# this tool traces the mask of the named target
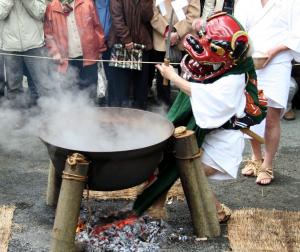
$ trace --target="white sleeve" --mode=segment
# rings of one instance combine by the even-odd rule
[[[236,4],[234,8],[234,16],[244,28],[247,32],[249,29],[248,30],[247,20],[247,11],[248,7],[247,6],[247,2],[250,0],[243,1],[245,0],[239,0]]]
[[[39,21],[42,21],[44,18],[45,13],[46,9],[46,4],[45,0],[22,0],[22,3],[24,7],[30,16],[35,19]]]
[[[233,116],[241,117],[244,116],[244,112],[246,101],[244,92],[245,86],[245,74],[239,75],[230,75],[222,78],[218,80],[211,84],[191,83],[191,103],[194,117],[198,126],[202,128],[217,128],[221,126],[226,122]]]
[[[14,5],[14,1],[12,0],[0,0],[0,20],[2,20],[6,19],[9,14],[11,11]]]
[[[287,16],[288,18],[288,24],[289,30],[288,28],[286,39],[284,43],[285,45],[293,51],[294,56],[297,61],[300,61],[300,31],[299,27],[300,21],[300,0],[292,0],[288,10]]]

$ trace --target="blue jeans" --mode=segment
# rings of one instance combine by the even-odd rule
[[[7,97],[13,107],[21,108],[27,107],[28,103],[24,94],[23,86],[24,64],[33,82],[38,92],[38,95],[41,96],[46,95],[50,89],[50,85],[51,81],[49,80],[48,65],[49,62],[45,59],[37,58],[25,57],[28,56],[45,56],[46,54],[44,47],[36,48],[23,52],[7,52],[10,53],[16,54],[16,56],[6,55],[4,57],[5,64],[6,68],[7,78]],[[19,55],[27,55],[25,56],[18,56]]]
[[[26,66],[24,64],[24,74],[27,78],[29,93],[29,97],[28,97],[30,106],[31,105],[36,105],[37,101],[39,97],[38,91],[36,86],[32,79]]]

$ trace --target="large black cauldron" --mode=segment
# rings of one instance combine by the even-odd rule
[[[43,131],[40,137],[47,147],[49,155],[56,170],[57,176],[61,176],[68,155],[75,153],[82,153],[90,162],[88,180],[89,189],[103,191],[125,189],[139,184],[145,181],[153,172],[162,158],[162,154],[168,139],[172,136],[174,129],[173,124],[160,115],[150,112],[140,110],[124,108],[95,108],[84,111],[70,111],[46,122],[47,127]]]

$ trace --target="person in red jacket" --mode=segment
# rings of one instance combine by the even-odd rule
[[[99,20],[95,5],[93,0],[54,0],[48,4],[45,16],[44,28],[46,45],[49,50],[49,54],[55,59],[58,64],[57,71],[62,74],[63,84],[67,86],[77,84],[79,89],[88,89],[90,96],[95,99],[98,78],[97,71],[97,60],[101,57],[101,53],[106,50],[103,30]]]

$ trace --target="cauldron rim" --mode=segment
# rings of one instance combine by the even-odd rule
[[[159,114],[149,111],[141,110],[132,108],[114,107],[99,107],[99,109],[109,110],[112,109],[116,109],[137,111],[142,112],[146,114],[150,114],[154,116],[160,117],[160,118],[165,120],[165,122],[169,124],[170,128],[170,133],[165,137],[161,139],[160,140],[160,141],[147,146],[143,146],[140,148],[135,148],[120,150],[114,151],[110,150],[106,151],[94,150],[78,150],[70,148],[67,148],[47,140],[47,139],[48,138],[43,136],[47,136],[47,134],[40,133],[39,138],[39,139],[47,145],[51,146],[52,147],[61,149],[66,150],[69,152],[89,153],[93,154],[102,153],[103,155],[107,154],[111,154],[113,153],[115,154],[128,152],[132,152],[149,148],[156,146],[170,139],[173,133],[175,128],[173,124],[166,118]]]
[[[41,137],[38,138],[46,145],[48,145],[54,148],[59,148],[57,149],[65,150],[71,153],[85,153],[96,154],[100,153],[104,155],[107,154],[115,154],[122,153],[122,154],[127,152],[129,153],[134,152],[141,151],[145,149],[153,148],[156,146],[157,146],[171,138],[172,135],[170,135],[170,136],[157,143],[139,148],[119,150],[117,151],[99,151],[81,150],[70,149],[53,144],[52,143],[45,140]]]

